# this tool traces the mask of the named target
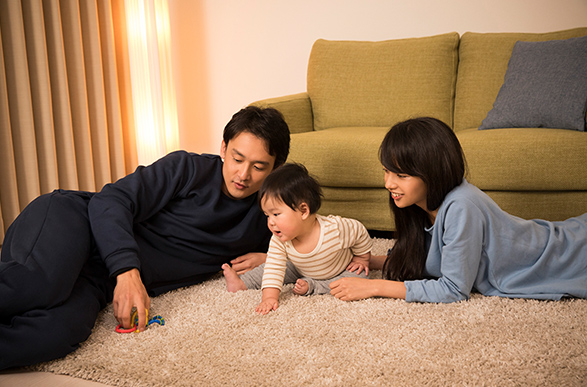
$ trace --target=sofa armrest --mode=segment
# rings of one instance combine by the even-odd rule
[[[265,108],[270,107],[277,109],[282,113],[289,128],[291,134],[313,131],[313,117],[311,103],[308,93],[304,92],[302,93],[295,94],[279,97],[266,99],[254,102],[250,104],[256,106]]]

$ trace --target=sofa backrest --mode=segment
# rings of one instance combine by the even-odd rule
[[[568,39],[587,35],[587,28],[578,28],[574,29],[547,33],[477,33],[467,32],[462,35],[459,50],[458,78],[456,85],[454,116],[454,128],[456,132],[466,129],[478,128],[487,114],[492,108],[503,82],[514,45],[518,41],[542,41]]]
[[[319,130],[336,127],[359,127],[363,126],[389,127],[400,121],[417,116],[433,116],[452,126],[459,39],[459,34],[455,32],[429,37],[402,39],[376,42],[360,41],[339,41],[317,40],[313,46],[309,60],[307,80],[307,90],[310,97],[314,119],[314,129]]]

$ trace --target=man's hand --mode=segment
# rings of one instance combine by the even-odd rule
[[[134,268],[117,276],[117,283],[114,292],[113,303],[114,311],[114,315],[118,322],[126,329],[130,329],[132,324],[131,317],[132,307],[136,308],[138,316],[138,331],[145,331],[147,320],[146,312],[150,307],[150,299],[140,277],[138,269]]]
[[[236,271],[239,276],[248,271],[264,263],[266,259],[267,253],[249,253],[234,259],[230,261],[232,268]]]

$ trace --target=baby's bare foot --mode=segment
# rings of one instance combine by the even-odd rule
[[[247,288],[243,281],[240,278],[234,269],[228,264],[224,264],[222,267],[228,291],[231,292],[236,292],[240,290],[247,290]]]
[[[298,279],[295,284],[293,289],[293,293],[297,295],[305,295],[308,291],[309,290],[309,286],[308,282],[302,279]]]

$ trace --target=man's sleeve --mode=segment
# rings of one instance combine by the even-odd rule
[[[92,230],[99,252],[111,275],[133,268],[140,268],[140,262],[138,256],[138,247],[134,237],[133,228],[134,224],[148,218],[162,209],[168,202],[181,193],[188,181],[196,172],[194,164],[186,152],[173,152],[147,167],[139,166],[135,172],[111,184],[107,185],[91,199],[88,209]]]

